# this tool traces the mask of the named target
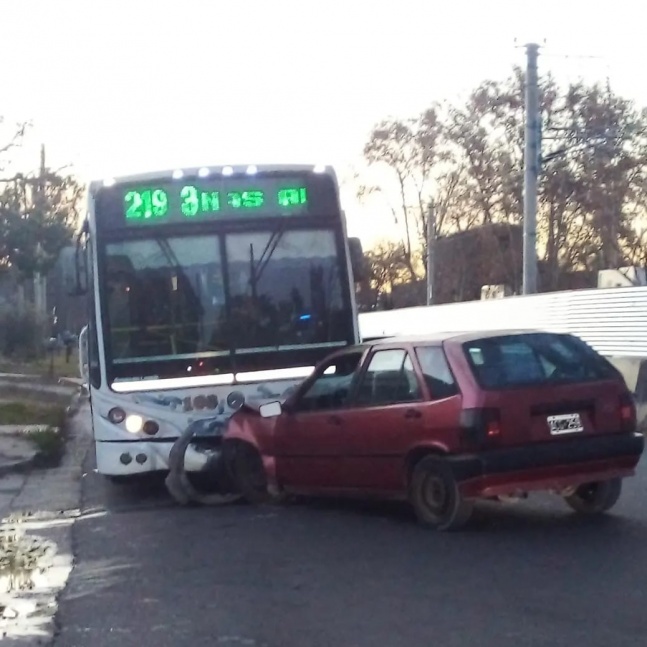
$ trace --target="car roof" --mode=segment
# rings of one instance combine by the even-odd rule
[[[395,345],[400,344],[409,345],[414,344],[435,345],[439,345],[446,341],[453,341],[458,343],[462,343],[481,339],[504,336],[541,333],[546,334],[557,334],[552,332],[535,329],[489,329],[477,331],[457,331],[437,332],[420,335],[400,335],[386,336],[378,338],[368,339],[362,343],[347,349],[361,350],[380,345]]]

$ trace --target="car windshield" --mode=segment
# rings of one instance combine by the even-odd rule
[[[347,311],[342,292],[337,249],[333,232],[325,230],[277,231],[225,236],[225,259],[221,252],[220,239],[217,235],[161,238],[110,243],[106,247],[106,293],[111,355],[115,363],[216,355],[267,349],[297,348],[319,344],[343,345],[348,337]]]
[[[582,341],[572,336],[543,333],[528,334],[494,337],[471,341],[463,345],[466,354],[475,376],[482,387],[488,389],[499,389],[516,386],[600,380],[616,377],[615,369],[603,358]]]

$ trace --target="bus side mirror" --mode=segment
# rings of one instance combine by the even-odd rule
[[[361,242],[359,238],[354,237],[348,239],[348,243],[350,256],[351,265],[355,282],[359,283],[364,281],[368,278],[368,274],[366,260],[364,256]]]
[[[79,335],[78,344],[78,350],[79,372],[83,383],[86,387],[89,386],[90,379],[89,372],[88,338],[88,327],[86,324]]]
[[[88,274],[86,250],[81,244],[79,239],[76,245],[70,245],[63,248],[60,253],[59,259],[65,290],[69,296],[80,296],[87,293],[88,285]]]

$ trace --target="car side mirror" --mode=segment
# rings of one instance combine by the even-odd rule
[[[282,412],[282,408],[281,403],[277,401],[275,401],[262,404],[259,408],[259,412],[262,418],[268,418],[280,416]]]

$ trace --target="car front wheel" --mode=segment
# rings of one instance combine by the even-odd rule
[[[465,499],[461,496],[458,486],[450,468],[444,460],[435,456],[430,456],[421,460],[415,467],[411,478],[409,498],[418,519],[422,525],[442,531],[453,530],[463,527],[469,520],[473,511],[473,502]]]
[[[601,514],[611,509],[616,503],[621,495],[622,485],[622,481],[619,477],[606,481],[596,482],[584,484],[578,487],[573,494],[565,496],[564,499],[569,506],[578,513],[590,515]]]
[[[241,444],[236,447],[233,459],[233,478],[238,490],[249,503],[256,504],[263,504],[269,502],[271,497],[268,491],[268,484],[267,477],[260,453],[254,448],[245,444]]]

